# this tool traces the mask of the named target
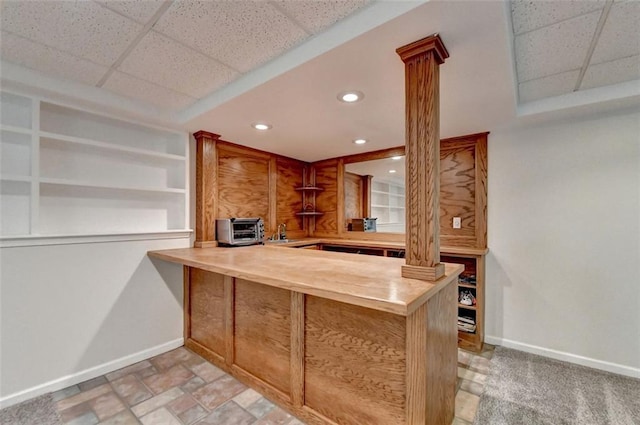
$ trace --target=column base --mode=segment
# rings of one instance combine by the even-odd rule
[[[445,267],[443,263],[439,263],[434,266],[430,267],[407,265],[402,265],[402,277],[409,278],[418,279],[428,281],[435,281],[439,279],[444,276],[445,272]]]

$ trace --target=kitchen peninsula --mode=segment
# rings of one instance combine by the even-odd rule
[[[234,248],[196,248],[149,252],[150,256],[184,265],[185,311],[185,345],[244,382],[259,390],[307,422],[317,424],[403,424],[446,423],[452,419],[457,359],[443,347],[456,345],[456,316],[457,278],[464,267],[447,263],[444,277],[433,283],[400,276],[404,259],[376,257],[274,246],[252,246]]]

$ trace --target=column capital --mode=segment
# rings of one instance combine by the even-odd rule
[[[419,55],[432,51],[438,64],[443,64],[449,56],[449,54],[438,33],[432,35],[406,45],[401,47],[396,50],[402,61],[406,63],[408,61]]]
[[[214,140],[218,140],[221,136],[217,134],[202,130],[201,130],[194,133],[193,134],[194,138],[197,140],[205,138],[208,138]]]

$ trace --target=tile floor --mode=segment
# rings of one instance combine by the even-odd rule
[[[299,425],[303,423],[207,361],[182,347],[169,352],[108,374],[53,393],[54,402],[64,424],[69,425],[131,425],[135,424],[152,425],[277,425]],[[454,425],[472,424],[487,375],[494,347],[488,346],[482,353],[474,354],[460,349],[458,356],[458,379]]]

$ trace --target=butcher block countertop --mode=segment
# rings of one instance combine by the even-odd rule
[[[227,248],[190,248],[154,251],[147,253],[152,257],[271,286],[405,316],[410,314],[453,280],[463,271],[463,265],[445,263],[445,276],[434,283],[401,277],[401,266],[406,263],[404,259],[304,249],[288,249],[274,244]],[[307,239],[306,244],[315,240]]]

